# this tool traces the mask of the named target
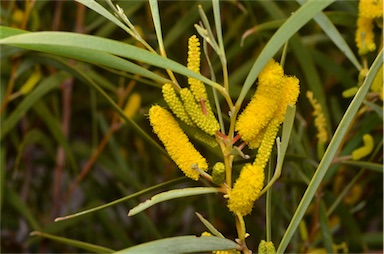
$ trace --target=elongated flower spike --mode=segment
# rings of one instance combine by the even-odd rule
[[[356,43],[359,55],[364,55],[376,49],[375,40],[374,42],[373,22],[375,18],[379,18],[383,16],[383,0],[359,0],[359,12],[357,22],[357,28],[355,38]]]
[[[210,135],[215,135],[215,134],[219,129],[220,128],[219,124],[212,111],[209,111],[207,115],[203,114],[201,106],[196,102],[192,93],[188,88],[183,88],[180,92],[181,99],[182,99],[184,103],[184,107],[186,111],[192,120],[199,128],[205,132]]]
[[[326,143],[328,139],[328,135],[326,125],[326,121],[321,106],[313,96],[313,94],[311,91],[307,91],[306,95],[311,104],[314,109],[313,113],[312,113],[315,118],[314,122],[317,129],[317,138],[319,142],[320,143],[324,144]]]
[[[373,151],[374,147],[374,142],[373,138],[370,134],[366,134],[363,136],[363,140],[364,144],[362,147],[355,149],[352,153],[352,159],[355,160],[359,160],[364,157],[368,155]]]
[[[188,45],[188,51],[187,68],[195,72],[200,74],[200,47],[199,49],[200,44],[199,39],[195,36],[197,35],[193,35],[189,38]],[[204,85],[201,81],[194,78],[188,77],[188,82],[190,86],[190,88],[197,102],[199,102],[202,100],[206,101],[207,99],[207,95],[206,90]]]
[[[180,127],[177,122],[173,117],[172,114],[165,109],[157,105],[153,105],[149,111],[149,119],[154,131],[157,135],[164,145],[166,150],[172,159],[184,173],[188,177],[194,180],[199,180],[199,172],[193,168],[197,166],[200,170],[207,171],[208,167],[206,160],[194,147],[187,136]]]
[[[264,184],[264,180],[265,176],[264,173],[264,169],[260,166],[256,164],[246,164],[242,169],[240,175],[235,184],[233,188],[228,195],[228,206],[229,210],[236,214],[240,214],[242,216],[249,214],[252,210],[255,201],[259,196]]]
[[[295,77],[284,76],[282,67],[272,60],[268,63],[259,76],[259,85],[255,94],[251,101],[240,115],[236,124],[236,128],[243,140],[247,142],[250,148],[258,148],[258,153],[253,164],[246,164],[241,171],[239,177],[236,181],[233,188],[228,195],[228,208],[233,212],[242,216],[249,214],[252,210],[253,204],[259,196],[264,184],[264,169],[270,157],[274,142],[280,126],[284,122],[287,106],[296,104],[299,93],[299,80]]]
[[[281,80],[283,76],[283,70],[279,64],[272,60],[271,59],[259,75],[259,83],[256,92],[250,102],[239,116],[236,123],[236,129],[241,136],[242,140],[248,143],[257,138],[260,131],[266,127],[274,115],[283,96],[284,91]]]
[[[167,83],[163,85],[162,89],[163,97],[166,102],[170,108],[171,110],[177,117],[188,125],[192,126],[196,126],[195,125],[185,110],[185,109],[181,101],[177,95],[175,90],[171,84]]]
[[[259,75],[259,84],[255,94],[249,103],[239,117],[236,123],[236,129],[243,139],[251,149],[257,148],[260,144],[266,129],[272,119],[278,118],[278,124],[280,124],[284,121],[286,109],[288,105],[295,105],[299,94],[299,80],[295,77],[285,76],[282,67],[272,59],[264,68]]]

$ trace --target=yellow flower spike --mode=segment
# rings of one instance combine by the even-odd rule
[[[383,0],[360,0],[359,3],[359,15],[363,17],[372,19],[382,17],[383,15]]]
[[[196,131],[194,135],[195,138],[209,146],[213,148],[218,146],[218,144],[215,138],[209,135],[204,132],[200,131]]]
[[[376,46],[374,40],[373,24],[373,20],[365,17],[359,16],[357,20],[357,28],[355,37],[355,41],[357,46],[359,55],[364,55],[375,50]]]
[[[259,166],[264,169],[269,159],[275,140],[277,134],[279,129],[280,124],[277,119],[273,119],[267,127],[259,148],[258,151],[254,164]]]
[[[41,69],[39,65],[36,65],[32,74],[22,86],[20,89],[20,93],[24,95],[28,94],[29,92],[33,90],[33,89],[38,83],[41,79],[42,75]]]
[[[275,254],[276,252],[273,242],[268,242],[262,239],[258,247],[258,253],[261,254]]]
[[[349,98],[354,96],[357,92],[359,88],[356,86],[343,91],[342,93],[342,97],[345,98]]]
[[[250,102],[239,116],[236,123],[236,129],[241,136],[242,140],[248,143],[256,138],[261,130],[266,127],[274,115],[283,97],[284,91],[282,79],[284,74],[281,66],[272,59],[264,68],[259,75],[259,83],[256,92]]]
[[[193,35],[189,38],[188,45],[188,51],[187,68],[195,72],[200,74],[200,54],[201,56],[199,45],[200,47],[200,44],[199,39],[195,36],[197,35]],[[192,78],[189,77],[188,80],[189,85],[192,92],[195,97],[196,101],[199,102],[202,100],[207,102],[207,95],[205,87],[203,83],[199,80]]]
[[[203,171],[207,171],[208,167],[206,160],[195,148],[189,140],[187,136],[180,127],[170,112],[156,104],[149,109],[149,119],[154,131],[157,135],[164,145],[166,150],[172,159],[184,173],[188,177],[194,180],[199,180],[199,172],[192,168],[196,166]]]
[[[215,134],[219,129],[220,128],[219,124],[212,111],[207,111],[207,115],[203,114],[203,112],[201,106],[197,103],[196,102],[192,93],[189,89],[185,88],[184,88],[180,90],[180,95],[184,103],[184,106],[186,111],[192,120],[199,128],[205,132],[210,135],[215,135]]]
[[[133,93],[128,99],[125,106],[123,111],[126,117],[127,116],[129,118],[133,117],[139,109],[141,104],[141,96],[137,93]],[[123,119],[120,120],[124,121]]]
[[[260,165],[254,164],[246,164],[241,171],[239,178],[236,181],[233,188],[228,195],[228,206],[229,210],[236,214],[237,213],[243,216],[247,215],[251,212],[255,201],[259,196],[264,184],[264,169]]]
[[[362,147],[355,149],[352,153],[352,159],[355,160],[359,160],[364,157],[370,154],[373,150],[374,146],[374,142],[373,138],[370,134],[366,134],[363,136],[363,140],[364,144]]]
[[[317,136],[318,142],[324,144],[326,143],[328,139],[328,135],[326,125],[326,120],[322,110],[321,106],[318,102],[313,96],[313,94],[311,91],[307,91],[306,95],[311,104],[314,109],[313,113],[312,113],[315,118],[314,123],[317,129]]]
[[[276,112],[274,118],[278,118],[279,122],[279,125],[283,123],[285,119],[285,116],[288,105],[295,105],[296,103],[300,92],[299,79],[293,76],[285,76],[282,80],[284,93],[282,101],[279,104],[278,110]]]
[[[175,90],[171,84],[167,83],[163,85],[162,89],[163,97],[173,113],[181,120],[190,126],[195,126],[195,125],[185,110],[185,109],[181,101],[177,95]]]

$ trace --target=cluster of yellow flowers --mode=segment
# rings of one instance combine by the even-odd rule
[[[200,175],[198,169],[205,171],[209,168],[204,157],[197,151],[170,112],[160,106],[156,105],[149,110],[149,119],[154,131],[163,143],[169,155],[186,175],[192,179],[198,180]],[[193,78],[188,78],[189,88],[183,88],[178,91],[180,95],[170,83],[163,84],[162,91],[164,99],[175,116],[188,125],[198,127],[206,133],[213,136],[219,129],[219,124],[210,106],[205,88],[202,82]],[[200,56],[199,41],[196,36],[192,36],[189,41],[188,63],[187,67],[196,73],[200,73]]]
[[[375,50],[377,45],[375,45],[373,28],[374,24],[374,19],[378,18],[383,17],[383,0],[360,0],[359,5],[359,12],[357,22],[357,29],[355,38],[358,49],[359,55],[364,55]]]
[[[268,161],[280,126],[284,121],[286,109],[288,105],[295,105],[299,94],[299,80],[295,77],[285,76],[282,67],[273,60],[270,60],[259,75],[259,83],[255,94],[238,119],[236,124],[236,128],[244,141],[247,142],[250,148],[258,148],[258,153],[253,164],[246,164],[241,171],[240,175],[233,188],[229,193],[228,208],[235,213],[245,216],[251,212],[254,202],[259,196],[264,184],[264,169]]]
[[[255,94],[250,102],[239,116],[236,122],[235,127],[241,138],[251,149],[258,148],[258,152],[255,161],[244,166],[232,189],[227,187],[228,208],[236,214],[243,216],[249,214],[264,185],[264,170],[269,158],[280,126],[284,120],[287,106],[296,104],[299,93],[299,80],[295,77],[286,76],[281,66],[271,59],[259,75],[259,83]],[[162,90],[164,99],[175,116],[188,125],[199,128],[211,137],[215,135],[218,139],[225,134],[219,133],[220,126],[209,103],[204,84],[199,80],[188,77],[189,88],[175,89],[172,84],[164,84]],[[208,170],[208,165],[205,159],[195,148],[184,133],[171,113],[156,104],[149,111],[149,119],[154,131],[162,142],[170,156],[185,174],[192,179],[198,180],[201,172]],[[196,36],[192,36],[189,40],[188,62],[187,67],[196,73],[200,73],[200,56],[199,41]],[[219,162],[213,167],[211,180],[218,185],[223,185],[225,181],[226,164]]]

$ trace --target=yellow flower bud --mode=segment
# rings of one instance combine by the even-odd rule
[[[200,170],[207,171],[208,167],[206,160],[194,147],[187,136],[180,127],[177,122],[167,110],[157,105],[153,105],[149,111],[149,119],[154,131],[157,135],[164,145],[167,152],[173,160],[184,173],[188,177],[194,180],[199,180],[199,172],[193,168],[197,166]]]
[[[163,97],[166,102],[172,111],[177,117],[188,125],[193,126],[195,126],[189,116],[186,112],[184,107],[182,103],[177,95],[175,90],[171,84],[167,83],[163,85],[162,89]]]
[[[219,124],[214,115],[211,111],[207,111],[205,115],[203,112],[202,106],[197,103],[196,102],[193,95],[189,89],[185,88],[183,88],[180,92],[181,99],[183,100],[186,111],[192,120],[199,128],[205,132],[210,135],[214,135],[219,129],[220,128]]]
[[[133,117],[140,107],[141,103],[141,96],[137,93],[133,93],[128,99],[123,111],[125,115],[129,118]]]
[[[236,181],[233,188],[228,195],[228,206],[229,210],[233,212],[242,216],[249,214],[252,210],[255,201],[259,196],[264,184],[264,169],[260,165],[254,164],[246,164],[241,171],[239,178]]]
[[[352,159],[355,160],[359,160],[364,157],[370,154],[373,150],[374,146],[374,142],[373,138],[370,134],[366,134],[363,136],[363,140],[364,144],[363,146],[359,148],[354,150],[352,153]]]
[[[41,69],[39,65],[36,65],[33,73],[32,74],[22,86],[20,89],[20,93],[24,95],[29,93],[38,83],[40,80],[42,76]]]
[[[213,166],[212,173],[212,178],[213,182],[219,185],[224,183],[225,179],[225,167],[224,163],[220,162],[218,162]]]
[[[275,254],[276,252],[273,242],[268,242],[262,239],[258,247],[258,253],[261,254]]]

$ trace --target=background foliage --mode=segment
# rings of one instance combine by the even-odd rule
[[[194,213],[198,212],[208,219],[227,239],[237,238],[232,214],[226,209],[226,200],[219,195],[213,194],[178,199],[159,204],[133,217],[127,217],[129,209],[157,193],[175,188],[199,186],[209,183],[196,183],[184,177],[165,153],[151,129],[146,115],[150,106],[154,104],[165,105],[161,93],[162,80],[167,77],[164,70],[139,61],[132,61],[155,75],[152,79],[124,71],[130,68],[107,56],[92,59],[98,52],[84,52],[80,46],[71,50],[88,62],[78,61],[64,57],[6,45],[1,45],[1,176],[1,252],[81,252],[85,250],[101,252],[123,249],[137,244],[167,237],[186,235],[199,235],[207,229]],[[382,250],[383,205],[382,190],[382,102],[373,94],[368,94],[363,105],[366,109],[355,116],[338,152],[288,247],[287,252],[309,252],[322,249],[328,251],[336,246],[339,252],[362,252]],[[312,20],[290,39],[285,62],[285,73],[296,76],[300,79],[301,93],[297,107],[296,117],[282,175],[271,191],[272,242],[279,243],[321,159],[318,154],[311,106],[304,94],[310,89],[324,110],[330,137],[334,133],[352,99],[341,97],[344,90],[357,85],[359,71],[356,66],[330,39],[316,23]],[[224,42],[228,63],[230,89],[233,100],[239,96],[242,86],[255,60],[273,34],[301,4],[293,1],[220,1]],[[131,36],[110,21],[81,4],[70,1],[1,1],[1,25],[31,31],[67,31],[98,36],[141,47]],[[193,25],[199,22],[198,3],[193,1],[160,1],[159,5],[164,43],[168,58],[186,66],[188,36],[196,33]],[[357,12],[357,1],[341,1],[334,3],[324,11],[327,16],[337,28],[353,52],[357,52],[354,41]],[[149,6],[146,1],[116,1],[143,37],[154,49],[158,47]],[[247,230],[253,238],[246,243],[255,251],[261,239],[265,239],[265,196],[256,202],[252,215],[246,217]],[[362,136],[368,132],[374,137],[375,147],[372,153],[359,162],[351,161],[348,155],[362,144]],[[102,210],[54,223],[55,218],[99,206],[123,197],[132,197]],[[122,109],[135,95],[139,95],[138,109],[131,112],[127,123],[116,112],[116,105]],[[221,158],[218,150],[192,140],[212,165]],[[210,52],[218,83],[222,82],[218,57]],[[209,1],[201,1],[203,8],[213,24],[212,5]],[[209,76],[208,64],[203,60],[201,71],[204,76]],[[369,67],[379,53],[373,52],[366,59]],[[1,39],[18,31],[3,29]],[[381,30],[376,28],[376,40],[380,50]],[[35,87],[27,89],[33,75],[38,81]],[[115,61],[117,68],[111,69],[104,61]],[[235,161],[235,170],[239,170],[245,161]],[[186,77],[175,74],[180,83],[186,83]],[[58,46],[52,50],[65,52],[68,48]],[[254,90],[254,85],[244,100],[248,101]],[[78,245],[72,241],[63,243],[63,239],[75,239]],[[110,10],[106,2],[100,1],[103,6]],[[274,58],[281,59],[281,50]],[[39,67],[41,78],[36,78]],[[44,232],[46,237],[36,237]]]

